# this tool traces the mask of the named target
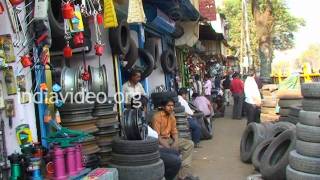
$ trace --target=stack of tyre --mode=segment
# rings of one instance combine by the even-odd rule
[[[302,109],[299,115],[299,122],[297,125],[297,132],[296,149],[290,152],[289,161],[289,165],[287,168],[287,180],[316,180],[320,179],[320,83],[304,83],[301,87],[302,95],[305,97],[302,101]]]
[[[74,130],[82,131],[88,133],[92,135],[98,131],[96,124],[97,119],[91,115],[94,108],[94,104],[82,103],[83,104],[69,103],[65,103],[63,107],[59,109],[62,123],[62,126]],[[97,143],[97,140],[95,136],[91,136],[81,141],[83,155],[84,161],[86,167],[96,168],[99,163],[99,159],[97,155],[100,149]]]
[[[97,103],[95,104],[95,108],[93,112],[93,117],[94,115],[97,119],[96,124],[99,130],[95,135],[97,139],[97,143],[100,149],[99,153],[98,154],[100,161],[100,166],[107,166],[110,162],[111,158],[112,146],[111,148],[113,138],[118,136],[119,134],[119,126],[118,113],[113,110],[115,104],[112,98],[109,98],[108,101],[102,104]]]
[[[155,109],[159,108],[161,106],[161,102],[165,99],[169,99],[169,98],[174,100],[175,104],[174,110],[177,124],[177,129],[179,133],[179,137],[182,138],[191,139],[191,134],[189,128],[189,124],[187,120],[187,116],[186,116],[184,107],[179,103],[178,97],[176,92],[168,91],[164,91],[160,92],[156,92],[151,94],[151,97],[154,108]]]
[[[148,137],[146,140],[126,140],[119,138],[114,139],[112,146],[113,151],[112,154],[112,162],[109,166],[117,169],[119,173],[119,180],[140,180],[144,179],[151,180],[159,180],[163,179],[164,175],[164,166],[163,162],[160,158],[158,141],[157,139]]]
[[[241,139],[240,150],[240,156],[242,161],[246,163],[252,163],[255,169],[259,170],[264,180],[285,179],[286,175],[286,167],[289,162],[289,152],[295,148],[296,136],[296,129],[294,124],[287,122],[279,122],[275,123],[250,123],[245,130]]]
[[[293,122],[297,119],[295,117],[299,116],[298,115],[295,111],[295,109],[298,109],[301,105],[301,101],[302,101],[301,97],[292,97],[288,98],[282,97],[279,101],[278,106],[279,104],[280,108],[279,112],[280,116],[279,120],[282,121],[291,121],[295,124],[298,122]],[[291,118],[288,117],[290,116]]]
[[[278,121],[279,117],[280,116],[276,114],[276,108],[278,99],[277,98],[276,91],[278,87],[274,84],[268,84],[263,86],[261,91],[263,99],[262,98],[261,110],[260,121],[263,122],[269,122]]]

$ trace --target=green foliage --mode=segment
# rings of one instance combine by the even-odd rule
[[[305,63],[310,63],[311,66],[314,71],[319,71],[320,67],[320,44],[313,44],[309,46],[307,50],[302,53],[299,58],[298,61],[299,66],[301,66]]]

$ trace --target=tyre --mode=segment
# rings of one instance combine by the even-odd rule
[[[275,108],[277,105],[277,101],[275,100],[269,100],[263,99],[262,102],[262,107],[268,107]]]
[[[136,44],[134,40],[130,38],[129,43],[130,43],[128,52],[125,57],[125,61],[127,61],[127,63],[124,67],[124,70],[127,71],[131,69],[136,62],[138,58],[138,49]]]
[[[185,112],[185,108],[182,106],[178,107],[175,107],[174,110],[175,113],[180,113]]]
[[[128,155],[135,154],[144,154],[151,153],[155,152],[159,150],[158,140],[155,138],[148,137],[146,140],[125,140],[118,138],[114,139],[112,143],[112,149],[114,153],[123,154],[130,154]]]
[[[281,107],[279,113],[281,116],[288,116],[289,114],[290,109],[285,108]]]
[[[158,162],[160,157],[159,151],[156,151],[156,152],[145,154],[132,155],[122,154],[112,153],[112,163],[117,165],[128,166],[139,166],[151,164]]]
[[[181,25],[177,25],[176,23],[175,30],[172,34],[172,37],[176,39],[181,38],[184,34],[184,29]]]
[[[314,174],[320,174],[320,158],[311,157],[305,156],[299,154],[294,150],[295,151],[291,151],[289,157],[289,161],[290,167],[291,167],[296,170],[302,172]]]
[[[296,150],[299,154],[307,156],[320,158],[320,143],[314,143],[298,140],[296,142]]]
[[[299,114],[302,108],[301,106],[290,106],[289,110],[290,108],[289,114],[290,116],[299,117]]]
[[[302,124],[311,126],[315,126],[320,127],[320,112],[316,112],[308,111],[301,110],[300,112],[299,121]]]
[[[126,55],[128,53],[130,44],[130,32],[129,27],[126,21],[127,20],[122,20],[121,22],[120,20],[118,27],[114,28],[111,28],[109,32],[109,37],[110,45],[112,52],[112,54],[122,55]]]
[[[289,122],[293,124],[297,124],[299,122],[299,118],[294,116],[291,116],[289,113],[289,116],[287,118],[287,122]]]
[[[275,114],[275,107],[262,107],[261,109],[261,113],[268,114]]]
[[[286,176],[287,180],[318,180],[320,179],[320,175],[315,174],[311,174],[298,171],[295,170],[291,168],[292,167],[288,165],[286,169]]]
[[[254,151],[257,146],[265,139],[267,135],[266,130],[263,126],[263,125],[256,123],[250,123],[245,130],[242,136],[240,144],[240,155],[242,162],[249,163],[251,162],[251,158]]]
[[[176,60],[175,56],[172,50],[168,49],[168,50],[162,52],[161,59],[161,65],[164,72],[164,73],[169,74],[173,74],[175,72],[176,64],[177,63]]]
[[[154,59],[154,68],[155,70],[157,66],[156,65],[159,60],[160,60],[160,48],[158,44],[158,39],[156,38],[148,38],[146,41],[144,46],[147,51],[151,54]]]
[[[295,133],[295,129],[288,129],[282,133],[272,141],[262,157],[260,167],[260,171],[265,180],[273,180],[275,179],[280,180],[285,179],[286,167],[288,164],[289,152],[293,149],[295,148],[295,144],[296,138]]]
[[[181,10],[180,12],[180,8],[179,4],[177,4],[172,7],[174,8],[169,9],[168,14],[171,19],[175,21],[177,21],[181,20],[183,16]]]
[[[270,133],[269,137],[276,137],[278,136],[285,131],[289,129],[294,129],[297,127],[293,124],[288,122],[278,122],[274,124],[273,125],[273,126],[271,134]]]
[[[256,148],[252,156],[252,163],[255,169],[258,170],[259,170],[260,166],[261,159],[266,150],[273,140],[275,138],[269,138],[271,139],[267,139],[261,142]]]
[[[141,79],[145,79],[146,78],[153,72],[154,68],[154,64],[155,64],[153,56],[147,51],[144,49],[139,48],[138,51],[139,56],[140,58],[143,62],[144,69],[141,74]]]
[[[280,99],[278,104],[280,104],[278,105],[282,108],[288,108],[293,105],[301,105],[301,99]]]
[[[301,86],[301,92],[304,97],[309,98],[320,98],[320,83],[318,82],[314,82],[312,83],[302,83]]]
[[[316,99],[303,99],[302,102],[302,106],[303,110],[307,111],[311,111],[320,112],[320,100]]]
[[[319,127],[304,125],[300,123],[298,123],[297,126],[297,138],[304,141],[316,143],[320,143],[320,127]]]
[[[151,96],[152,100],[157,99],[163,99],[177,97],[177,93],[174,91],[166,91],[168,92],[164,92],[152,93]]]
[[[112,164],[110,164],[110,167],[114,168],[118,168],[117,169],[119,173],[119,179],[122,180],[141,180],[142,177],[147,177],[148,180],[161,180],[164,176],[164,165],[162,160],[159,160],[159,161],[153,164],[141,166],[124,166]]]

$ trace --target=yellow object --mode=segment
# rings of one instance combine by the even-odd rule
[[[26,124],[22,124],[17,127],[16,128],[16,135],[18,142],[19,145],[25,144],[29,144],[32,143],[32,134],[30,129],[28,125]]]
[[[104,0],[104,18],[103,16],[104,22],[104,28],[118,27],[118,23],[115,9],[114,5],[113,0]]]
[[[141,0],[130,0],[129,2],[128,11],[128,15],[127,22],[130,23],[145,23],[146,21],[146,17],[144,12],[143,5]]]
[[[309,73],[310,72],[310,68],[308,68],[308,64],[305,63],[303,66],[304,83],[305,82],[307,83],[312,82],[312,80]]]
[[[282,82],[282,78],[280,77],[282,77],[282,73],[281,70],[279,70],[278,75],[278,82],[281,83]]]
[[[74,17],[72,19],[68,20],[66,20],[67,22],[68,28],[71,33],[79,32],[83,32],[84,30],[83,20],[82,17],[79,5],[77,5],[75,6],[75,10]]]

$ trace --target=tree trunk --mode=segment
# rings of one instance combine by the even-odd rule
[[[263,81],[270,81],[271,79],[270,74],[271,76],[271,67],[273,50],[272,48],[271,37],[267,36],[262,36],[264,37],[260,38],[259,49],[260,68],[260,76]]]

